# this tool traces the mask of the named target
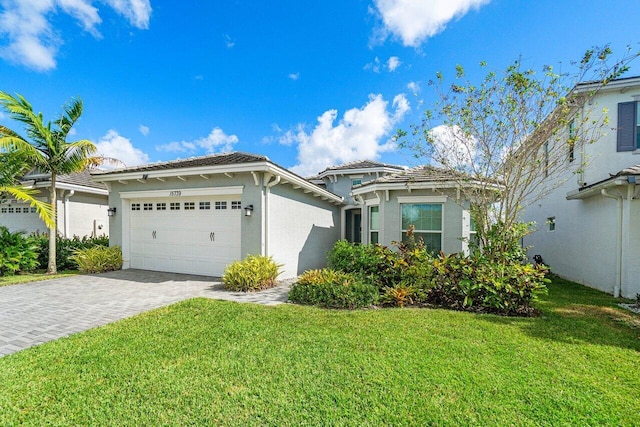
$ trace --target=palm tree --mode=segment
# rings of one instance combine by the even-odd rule
[[[38,191],[26,188],[18,183],[17,178],[23,175],[28,169],[27,165],[18,153],[4,153],[0,152],[0,203],[8,195],[16,199],[30,204],[31,207],[35,207],[37,212],[47,227],[51,227],[54,225],[51,208],[50,204],[41,201],[34,198]]]
[[[66,139],[73,126],[80,117],[83,110],[83,102],[79,99],[73,99],[64,105],[62,114],[59,120],[45,123],[42,113],[34,113],[32,106],[26,99],[19,94],[15,97],[7,93],[0,91],[0,104],[11,118],[23,123],[26,131],[26,138],[5,127],[0,125],[0,150],[5,150],[10,153],[19,153],[30,167],[51,175],[51,181],[49,201],[51,205],[51,215],[53,220],[49,227],[49,257],[47,273],[52,274],[57,273],[56,260],[56,245],[57,229],[56,206],[57,201],[56,184],[57,175],[81,172],[87,168],[99,165],[104,159],[95,155],[97,148],[93,143],[87,140],[81,140],[67,143]]]

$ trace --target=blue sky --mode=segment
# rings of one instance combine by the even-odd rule
[[[63,103],[74,96],[81,96],[86,108],[72,138],[93,140],[104,154],[121,159],[128,165],[236,150],[266,155],[272,160],[303,175],[315,174],[330,165],[366,158],[397,164],[416,164],[410,154],[399,151],[390,140],[395,130],[420,121],[423,111],[435,102],[434,92],[426,83],[439,71],[451,76],[457,63],[473,72],[482,59],[499,70],[521,55],[528,66],[539,69],[546,64],[569,63],[590,47],[610,43],[614,51],[621,54],[628,44],[638,50],[640,10],[637,0],[603,2],[560,0],[395,0],[306,1],[292,0],[163,1],[159,0],[0,0],[0,90],[23,95],[50,120],[56,118]],[[17,124],[0,115],[0,122],[18,130]],[[638,74],[636,64],[629,75]]]

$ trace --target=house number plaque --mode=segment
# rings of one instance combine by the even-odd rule
[[[177,197],[181,196],[181,191],[170,191],[170,192],[169,196],[172,197]]]

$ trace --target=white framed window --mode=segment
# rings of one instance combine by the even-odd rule
[[[0,211],[0,213],[6,213],[8,212],[8,208],[4,207],[2,207]]]
[[[184,210],[195,210],[195,202],[184,202]]]
[[[547,230],[550,232],[552,232],[556,230],[556,220],[555,216],[553,217],[548,217],[546,222],[547,226]]]
[[[374,244],[379,243],[379,205],[375,205],[373,206],[369,206],[369,243]]]
[[[161,203],[156,203],[156,210],[161,211],[165,211],[166,209],[166,203],[164,202],[159,202]]]
[[[442,248],[442,233],[443,203],[407,203],[401,204],[402,232],[402,240],[406,240],[406,233],[410,226],[414,226],[414,235],[416,239],[422,238],[428,250],[432,252],[439,252]]]
[[[131,210],[134,211],[140,211],[141,209],[141,204],[139,203],[132,203],[131,206]]]
[[[24,214],[28,214],[29,212],[29,207],[24,207],[22,211],[23,213]]]
[[[144,203],[143,206],[143,210],[145,211],[149,211],[153,210],[153,203]]]
[[[216,201],[215,204],[215,210],[226,210],[227,208],[227,202],[225,201]]]
[[[209,210],[211,209],[211,205],[210,202],[206,201],[207,202],[199,202],[199,209],[202,210]]]
[[[362,178],[355,178],[351,180],[352,187],[356,186],[357,185],[361,185],[362,183]]]
[[[36,213],[37,211],[35,207],[31,207],[30,210],[31,213]]]
[[[181,204],[180,202],[170,202],[170,206],[169,207],[171,211],[176,211],[180,210]]]
[[[233,210],[237,210],[241,209],[241,201],[232,201],[231,204],[231,209]]]
[[[15,213],[22,213],[22,209],[21,207],[17,207],[16,209],[15,207]]]
[[[8,209],[8,213],[14,213],[14,209],[13,207],[9,207]]]

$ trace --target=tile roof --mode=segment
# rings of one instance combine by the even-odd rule
[[[622,170],[617,173],[614,175],[611,176],[613,177],[623,176],[634,175],[640,175],[640,164],[638,164]]]
[[[420,166],[387,175],[372,181],[366,182],[356,187],[364,187],[368,185],[378,184],[393,183],[418,182],[439,182],[452,181],[464,177],[463,173],[443,169],[427,165]]]
[[[175,169],[186,168],[212,166],[227,165],[247,163],[266,161],[270,161],[268,157],[241,152],[231,152],[190,158],[149,164],[113,170],[103,171],[96,171],[93,175],[107,175],[128,172],[140,172]]]
[[[78,173],[60,175],[56,178],[57,183],[64,183],[104,190],[108,189],[105,184],[94,182],[88,169]],[[38,183],[42,182],[46,183],[51,181],[50,176],[42,176],[45,174],[40,174],[33,176],[26,175],[23,179],[26,181],[33,181],[34,183]]]
[[[359,160],[361,161],[356,161],[328,167],[322,173],[330,171],[341,170],[364,169],[379,168],[383,168],[383,167],[396,169],[401,170],[405,168],[401,166],[388,164],[375,161],[367,160]]]

